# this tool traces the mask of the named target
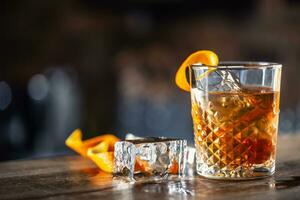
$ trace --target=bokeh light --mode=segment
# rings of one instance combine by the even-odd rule
[[[28,92],[31,98],[38,101],[42,100],[47,96],[49,89],[49,84],[47,79],[44,75],[40,74],[35,74],[30,80],[28,86]]]
[[[300,49],[300,1],[291,0],[263,1],[236,1],[234,6],[226,1],[158,1],[124,2],[120,5],[113,1],[79,0],[75,1],[28,0],[26,1],[5,1],[1,14],[1,26],[0,49],[2,57],[0,61],[1,70],[0,77],[0,139],[3,152],[10,152],[0,154],[1,160],[70,153],[64,144],[65,138],[76,128],[82,128],[87,138],[110,132],[122,138],[129,132],[139,136],[162,136],[186,138],[193,144],[193,127],[191,116],[190,94],[179,90],[174,83],[175,72],[186,56],[197,50],[208,49],[217,53],[221,61],[269,61],[283,64],[280,106],[280,134],[300,134],[300,95],[299,91],[300,81],[299,55]]]
[[[10,104],[12,100],[12,92],[10,87],[6,82],[2,81],[0,83],[0,112],[2,109],[2,111],[6,109]]]

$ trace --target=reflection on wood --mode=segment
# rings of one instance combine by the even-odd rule
[[[139,199],[170,198],[180,198],[187,199],[191,198],[224,199],[290,199],[297,198],[300,191],[300,157],[298,153],[300,149],[300,136],[287,136],[279,138],[278,156],[277,171],[275,176],[265,179],[246,181],[224,181],[210,180],[197,176],[179,180],[171,176],[169,181],[154,182],[152,181],[142,180],[134,184],[130,184],[114,180],[111,175],[100,171],[89,160],[85,160],[78,156],[60,157],[39,160],[6,162],[0,164],[0,199],[87,199],[104,197],[107,199]]]

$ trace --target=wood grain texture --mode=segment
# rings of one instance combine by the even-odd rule
[[[289,135],[287,136],[279,137],[276,174],[269,178],[257,180],[245,181],[225,181],[209,180],[198,176],[186,178],[180,180],[174,177],[170,177],[167,181],[156,182],[143,180],[132,184],[127,183],[113,179],[110,174],[106,174],[100,171],[93,163],[78,156],[68,156],[44,159],[23,161],[16,161],[0,163],[0,199],[78,199],[82,200],[87,199],[141,199],[145,200],[159,198],[159,200],[164,199],[265,199],[300,199],[300,135]]]

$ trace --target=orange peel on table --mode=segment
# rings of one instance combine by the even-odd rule
[[[99,168],[105,172],[112,173],[113,169],[114,161],[114,144],[120,139],[115,136],[111,134],[107,134],[99,136],[89,139],[83,141],[82,138],[82,132],[80,129],[76,129],[67,139],[65,142],[67,146],[79,154],[84,157],[90,158]]]
[[[99,153],[95,152],[91,149],[89,149],[88,152],[88,156],[99,168],[105,172],[110,173],[114,172],[113,171],[114,165],[114,152],[105,152]]]
[[[191,55],[186,58],[179,68],[176,73],[175,80],[176,85],[181,89],[185,91],[189,92],[191,87],[187,79],[186,75],[186,71],[190,66],[194,64],[199,63],[209,66],[217,66],[218,64],[218,57],[214,52],[207,50],[201,50],[191,54]],[[215,68],[212,68],[199,77],[198,78],[198,79],[202,78],[207,75],[211,72],[215,70]]]

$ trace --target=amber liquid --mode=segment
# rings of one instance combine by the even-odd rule
[[[247,88],[240,92],[210,92],[202,93],[198,91],[192,90],[192,114],[194,126],[195,142],[197,153],[197,169],[199,173],[205,176],[213,176],[233,178],[242,178],[253,177],[257,175],[256,171],[268,171],[269,175],[273,173],[275,165],[275,158],[277,133],[279,110],[279,92],[275,92],[267,88]]]

